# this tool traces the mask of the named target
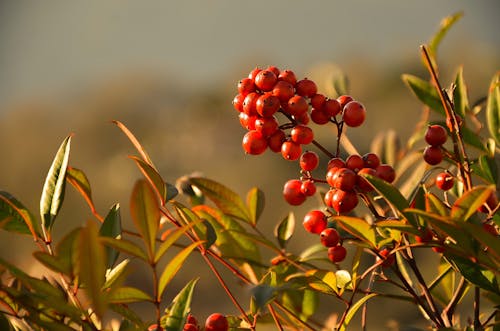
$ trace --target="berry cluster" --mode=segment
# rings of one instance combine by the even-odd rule
[[[440,163],[443,159],[443,149],[442,145],[446,142],[448,133],[445,128],[440,125],[435,124],[428,127],[425,136],[425,141],[429,144],[424,150],[423,155],[424,161],[430,165],[436,165]]]
[[[355,127],[360,125],[365,121],[366,111],[363,105],[349,96],[345,95],[335,99],[330,99],[319,93],[315,82],[307,78],[298,80],[294,72],[290,70],[280,70],[272,65],[265,69],[255,68],[248,76],[238,82],[238,93],[233,100],[233,106],[239,113],[239,119],[242,126],[249,131],[243,137],[242,146],[246,153],[256,155],[264,153],[268,147],[272,152],[281,153],[286,160],[298,160],[302,152],[302,146],[312,143],[314,139],[313,131],[308,125],[310,121],[319,124],[325,124],[330,122]],[[280,112],[286,119],[285,123],[280,124],[277,117]]]
[[[229,331],[229,324],[227,318],[223,315],[219,313],[214,313],[207,317],[205,322],[204,329],[200,327],[196,318],[192,314],[188,314],[187,318],[182,330],[185,331],[202,331],[200,330],[209,331]],[[153,324],[148,327],[148,331],[163,331],[164,329],[156,324]]]

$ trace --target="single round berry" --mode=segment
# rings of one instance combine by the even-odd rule
[[[310,127],[303,125],[296,125],[291,131],[291,140],[297,144],[306,145],[312,142],[314,138],[314,134],[312,129]]]
[[[341,158],[335,157],[331,159],[330,159],[327,165],[327,169],[336,168],[342,168],[346,167],[346,163]]]
[[[280,106],[280,102],[277,96],[275,96],[270,93],[266,93],[262,95],[257,99],[255,107],[258,114],[264,117],[268,117],[272,116],[279,110]]]
[[[214,313],[209,316],[206,320],[205,325],[205,331],[226,331],[229,329],[229,325],[226,317],[223,315],[219,313]]]
[[[320,234],[327,226],[327,217],[322,211],[318,210],[313,210],[308,212],[305,216],[303,221],[303,225],[306,230],[307,231],[314,234]]]
[[[274,152],[276,153],[281,152],[282,146],[282,145],[286,140],[286,136],[285,132],[279,129],[273,133],[267,140],[269,149]]]
[[[363,155],[364,165],[365,168],[369,168],[376,169],[380,164],[380,159],[377,154],[373,153],[367,153]]]
[[[289,82],[293,86],[295,86],[297,82],[297,79],[295,73],[291,70],[286,69],[286,70],[281,71],[278,77],[278,80],[283,81]]]
[[[369,182],[363,177],[360,175],[366,174],[373,175],[371,176],[376,176],[376,170],[372,168],[363,168],[358,171],[356,179],[356,184],[359,189],[365,192],[368,192],[373,191],[373,188]]]
[[[309,196],[313,196],[316,192],[317,191],[316,186],[313,180],[305,180],[307,181],[303,181],[301,187],[301,191],[304,195]]]
[[[251,116],[253,115],[257,115],[256,104],[256,103],[260,96],[260,94],[254,92],[250,92],[252,93],[247,94],[243,102],[243,112]]]
[[[284,141],[286,142],[282,143],[281,149],[281,153],[284,159],[291,161],[294,161],[298,159],[302,153],[302,149],[301,145],[292,141]]]
[[[254,92],[256,89],[253,79],[249,78],[244,78],[238,82],[238,92],[241,94],[245,96],[249,93]]]
[[[357,180],[357,176],[355,172],[348,168],[341,168],[336,171],[335,172],[331,180],[333,183],[333,187],[340,190],[345,191],[352,191],[354,188],[356,184]]]
[[[271,91],[274,87],[277,81],[277,77],[274,72],[273,72],[269,70],[262,70],[255,76],[255,80],[254,80],[256,87],[262,91]]]
[[[255,130],[255,123],[257,119],[257,116],[255,115],[249,115],[243,112],[241,113],[239,113],[239,120],[242,127],[248,130]]]
[[[323,246],[328,247],[333,247],[338,245],[340,238],[339,233],[333,228],[325,228],[320,234],[320,241]]]
[[[354,100],[351,96],[347,95],[342,95],[338,97],[337,100],[340,103],[342,110],[346,104]]]
[[[199,327],[197,325],[190,323],[186,323],[184,326],[182,331],[199,331]]]
[[[301,96],[307,97],[309,98],[313,96],[317,93],[317,87],[315,82],[309,79],[305,78],[297,82],[295,86],[296,90],[296,93]]]
[[[326,113],[319,109],[313,108],[312,108],[310,116],[311,116],[311,120],[315,123],[319,125],[323,125],[329,122],[330,120],[330,115],[329,117]]]
[[[446,172],[442,172],[437,175],[435,181],[436,186],[440,189],[444,191],[450,190],[453,187],[454,183],[454,177],[450,174]]]
[[[286,201],[291,205],[298,206],[296,205],[301,205],[306,199],[306,195],[303,194],[301,190],[302,183],[301,181],[296,179],[294,179],[287,181],[284,186],[283,195]]]
[[[334,117],[340,113],[342,109],[340,103],[335,99],[330,99],[326,100],[323,106],[322,111],[329,117]]]
[[[357,127],[361,125],[364,121],[366,116],[366,111],[363,105],[356,101],[351,101],[344,106],[342,114],[342,118],[345,124],[350,127]]]
[[[248,78],[252,79],[254,82],[257,75],[261,70],[262,72],[262,69],[261,69],[257,67],[255,68],[249,73]]]
[[[309,114],[306,112],[305,112],[300,115],[294,115],[293,118],[297,123],[302,125],[306,125],[309,123],[310,119]]]
[[[427,146],[424,150],[423,155],[424,161],[430,165],[435,165],[439,164],[442,160],[443,158],[443,154],[440,146]]]
[[[234,108],[239,112],[243,112],[243,103],[245,98],[246,97],[241,94],[237,94],[233,99],[232,103]]]
[[[357,205],[359,200],[356,193],[351,191],[345,191],[337,189],[334,189],[334,192],[331,198],[331,204],[333,209],[339,213],[347,213],[353,210]]]
[[[280,72],[279,68],[278,68],[275,66],[269,66],[265,69],[271,71],[276,75],[277,78],[280,74]]]
[[[391,165],[387,164],[381,164],[374,170],[376,171],[375,175],[380,178],[389,183],[391,183],[395,180],[396,176],[395,170],[394,169]]]
[[[278,130],[279,124],[276,118],[277,117],[272,116],[270,117],[261,117],[256,119],[255,124],[255,130],[261,132],[264,137],[267,138],[271,136],[273,134]]]
[[[312,107],[318,109],[322,109],[324,104],[325,103],[327,99],[326,98],[323,94],[319,94],[317,93],[310,98],[310,103]]]
[[[429,145],[434,146],[440,146],[444,144],[446,142],[447,138],[447,132],[445,128],[440,125],[430,125],[427,129],[425,136],[425,140]]]
[[[334,189],[330,189],[330,190],[326,192],[323,199],[326,206],[331,208],[333,207],[332,203],[333,195],[334,195],[336,190]]]
[[[295,93],[294,88],[292,84],[286,81],[278,81],[274,87],[272,92],[280,101],[281,102],[288,102],[289,99],[295,95]]]
[[[344,163],[346,163],[346,167],[354,171],[354,172],[358,172],[361,169],[365,167],[363,158],[360,155],[354,154],[350,155],[349,156]]]
[[[308,108],[308,104],[305,98],[299,95],[295,95],[289,99],[287,104],[286,107],[285,111],[291,115],[295,116],[299,116],[307,112]]]
[[[305,151],[300,157],[300,161],[299,159],[301,169],[305,171],[312,171],[316,169],[319,163],[319,157],[316,152],[310,151]]]
[[[186,323],[197,325],[198,325],[198,322],[196,318],[190,313],[189,313],[186,319]]]
[[[337,263],[342,262],[345,258],[347,253],[346,249],[342,246],[335,246],[333,247],[329,247],[328,250],[328,257],[333,263]]]
[[[246,153],[253,155],[257,155],[261,154],[266,150],[268,145],[266,139],[261,132],[255,130],[251,130],[244,135],[242,143],[242,146]]]

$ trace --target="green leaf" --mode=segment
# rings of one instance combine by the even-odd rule
[[[194,226],[202,222],[201,218],[197,221],[189,223],[189,224],[182,227],[176,229],[172,232],[168,234],[168,235],[158,248],[155,254],[154,262],[157,263],[170,247],[183,235],[190,229]]]
[[[77,255],[77,243],[81,229],[80,227],[74,229],[63,237],[59,242],[56,247],[56,255],[63,268],[64,272],[63,273],[67,275],[73,276],[74,271],[76,262],[78,260]]]
[[[38,223],[34,222],[34,218],[26,207],[14,197],[8,193],[0,190],[0,228],[1,228],[7,231],[25,234],[31,234],[36,241],[41,232]]]
[[[444,116],[445,112],[438,93],[435,87],[430,83],[415,76],[407,74],[402,75],[403,80],[410,89],[419,100],[431,109],[435,111]]]
[[[496,163],[494,158],[491,158],[486,155],[481,155],[476,162],[472,164],[472,169],[473,173],[484,179],[486,181],[491,184],[496,184],[498,180],[498,171]]]
[[[111,269],[107,269],[105,277],[105,282],[103,286],[103,289],[108,289],[112,287],[116,289],[118,285],[122,284],[125,279],[124,278],[126,277],[130,260],[128,259],[124,259],[123,261],[118,264],[118,265]]]
[[[368,224],[366,220],[359,218],[348,216],[335,216],[334,219],[344,230],[348,232],[355,237],[375,248],[377,247],[377,242],[376,237],[375,228]]]
[[[148,182],[144,180],[138,180],[134,186],[130,201],[130,205],[131,215],[135,225],[139,232],[147,248],[148,256],[152,259],[154,255],[155,247],[155,242],[161,216],[159,201]]]
[[[250,214],[250,222],[252,226],[256,226],[257,223],[263,211],[265,203],[264,193],[260,189],[256,188],[252,188],[247,195],[247,200],[248,210]]]
[[[491,136],[495,141],[497,145],[500,145],[500,73],[497,73],[493,78],[490,85],[489,90],[487,101],[486,112],[486,120],[488,129]]]
[[[126,304],[136,302],[154,302],[154,299],[150,295],[139,289],[132,287],[122,287],[113,291],[109,297],[109,303]]]
[[[67,136],[60,146],[57,152],[47,175],[43,188],[40,203],[40,212],[43,228],[48,231],[48,235],[50,238],[50,230],[60,209],[64,199],[66,177],[66,173],[69,159],[71,136]]]
[[[468,98],[467,87],[464,80],[463,73],[463,68],[464,67],[460,66],[456,76],[454,84],[455,84],[455,88],[453,92],[454,111],[463,118],[465,118],[466,112],[469,111],[469,102]]]
[[[115,120],[111,121],[126,135],[129,140],[134,146],[141,156],[143,160],[152,166],[153,166],[153,164],[150,158],[145,150],[141,145],[137,139],[132,133],[124,124],[119,121]]]
[[[376,226],[377,228],[388,229],[397,230],[402,232],[409,233],[417,235],[421,234],[419,230],[413,226],[408,224],[403,221],[399,220],[382,220],[384,221],[380,221],[376,222]]]
[[[66,175],[66,179],[82,196],[87,203],[93,214],[96,214],[96,209],[92,199],[92,196],[90,183],[87,177],[83,171],[79,169],[68,166]]]
[[[477,212],[477,209],[485,203],[488,198],[494,191],[494,186],[477,186],[472,189],[464,193],[461,197],[456,200],[451,209],[450,217],[454,220],[463,222],[468,220],[473,214]]]
[[[222,212],[230,216],[232,216],[252,224],[252,219],[248,209],[239,195],[225,186],[215,181],[205,178],[194,178],[190,178],[191,183],[199,189],[205,195],[214,202],[217,207],[221,209]]]
[[[469,234],[481,243],[487,248],[487,252],[495,257],[497,261],[498,265],[500,265],[500,242],[499,238],[484,230],[484,228],[480,225],[469,223],[463,223],[462,226],[466,229]]]
[[[370,299],[378,295],[376,293],[372,293],[364,296],[353,305],[351,307],[346,315],[344,321],[341,326],[340,325],[339,331],[344,331],[348,328],[347,327],[351,320],[359,309]]]
[[[65,264],[58,259],[57,257],[45,252],[39,251],[37,251],[33,253],[33,255],[37,260],[45,266],[53,271],[64,274],[68,275],[70,274]]]
[[[136,164],[142,173],[148,181],[155,192],[162,205],[164,205],[166,201],[167,195],[167,187],[165,182],[161,176],[155,168],[148,163],[143,160],[139,158],[134,156],[129,156]]]
[[[128,320],[129,321],[133,323],[137,326],[137,328],[132,330],[146,330],[148,326],[142,321],[141,316],[131,309],[126,305],[120,304],[115,304],[111,303],[109,306],[111,310],[112,310],[127,319],[122,323],[122,324]],[[122,330],[120,327],[120,331]],[[129,331],[128,329],[125,330]]]
[[[177,331],[182,330],[189,312],[195,285],[199,279],[193,279],[180,291],[172,301],[171,305],[167,308],[165,316],[162,317],[161,326],[165,328],[166,331]]]
[[[114,248],[129,255],[137,257],[143,261],[147,261],[148,257],[142,248],[135,243],[131,241],[124,239],[118,239],[106,237],[101,237],[100,239],[103,244]]]
[[[465,258],[455,255],[450,254],[445,252],[445,255],[448,260],[464,277],[466,279],[473,284],[485,290],[490,291],[497,294],[500,294],[499,284],[498,284],[496,275],[495,270],[490,270],[486,269],[471,261]]]
[[[434,194],[432,193],[426,193],[425,196],[425,210],[428,212],[440,215],[441,216],[447,216],[448,214],[448,209],[445,204],[441,201],[441,199]]]
[[[463,12],[458,12],[454,14],[446,17],[441,20],[440,25],[438,31],[434,35],[429,43],[429,51],[431,54],[433,61],[435,61],[436,52],[439,45],[444,37],[452,26],[463,16]]]
[[[488,149],[485,143],[479,135],[475,132],[468,128],[464,126],[460,129],[460,131],[463,139],[465,143],[471,146],[476,148],[482,152],[488,153]]]
[[[285,248],[288,241],[292,236],[294,232],[295,226],[295,217],[294,215],[291,211],[287,217],[286,217],[276,226],[275,231],[275,236],[277,239],[281,248]]]
[[[212,225],[207,221],[202,219],[196,214],[188,208],[177,202],[172,203],[176,212],[186,225],[191,225],[189,224],[194,223],[194,229],[199,239],[203,241],[203,246],[208,249],[212,245],[216,242],[217,236],[216,232]]]
[[[119,204],[114,204],[111,208],[103,222],[101,226],[99,231],[99,235],[103,237],[107,237],[119,239],[121,236],[122,231],[121,224],[120,208]],[[111,268],[115,263],[118,257],[119,252],[111,247],[107,246],[106,249],[107,262],[106,264],[107,268]]]
[[[273,299],[276,297],[276,289],[275,287],[264,284],[258,284],[250,289],[250,292],[252,296],[254,304],[255,304],[257,309],[260,310],[266,305]]]
[[[160,301],[164,291],[166,287],[180,269],[187,258],[196,247],[200,245],[200,242],[194,242],[185,248],[180,252],[168,263],[159,279],[158,288],[158,293],[157,300]]]

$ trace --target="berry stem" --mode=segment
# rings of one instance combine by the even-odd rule
[[[333,158],[337,156],[335,155],[330,152],[323,146],[315,140],[313,140],[312,143],[314,145],[326,155],[330,158]],[[339,148],[337,144],[337,149]],[[339,154],[337,151],[337,155]]]

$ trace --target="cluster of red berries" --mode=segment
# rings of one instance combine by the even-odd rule
[[[206,319],[205,323],[204,328],[200,328],[197,319],[191,314],[188,315],[185,323],[182,331],[198,331],[202,330],[209,331],[228,331],[229,325],[227,318],[223,315],[219,313],[213,313]],[[150,331],[163,331],[163,327],[158,327],[157,324],[153,324],[147,329]]]
[[[344,123],[348,126],[356,127],[364,123],[366,111],[363,105],[349,96],[344,95],[336,99],[330,99],[319,93],[315,82],[307,78],[298,80],[294,72],[290,70],[280,70],[272,65],[265,69],[255,68],[247,77],[240,80],[238,84],[238,93],[233,100],[233,106],[239,113],[239,119],[242,126],[249,131],[243,137],[242,146],[246,153],[254,155],[262,154],[268,147],[272,152],[281,153],[286,160],[297,160],[302,153],[302,145],[310,144],[314,138],[313,130],[307,125],[311,121],[317,124],[325,124],[331,121],[337,123]],[[287,122],[281,125],[276,116],[279,112],[287,118]],[[336,116],[341,114],[341,119],[337,120]],[[288,129],[292,130],[288,134],[284,131]]]
[[[429,145],[424,149],[423,154],[424,161],[430,165],[436,165],[440,163],[443,159],[443,149],[442,145],[446,142],[448,134],[446,130],[443,126],[435,124],[428,127],[425,136],[425,140]]]

